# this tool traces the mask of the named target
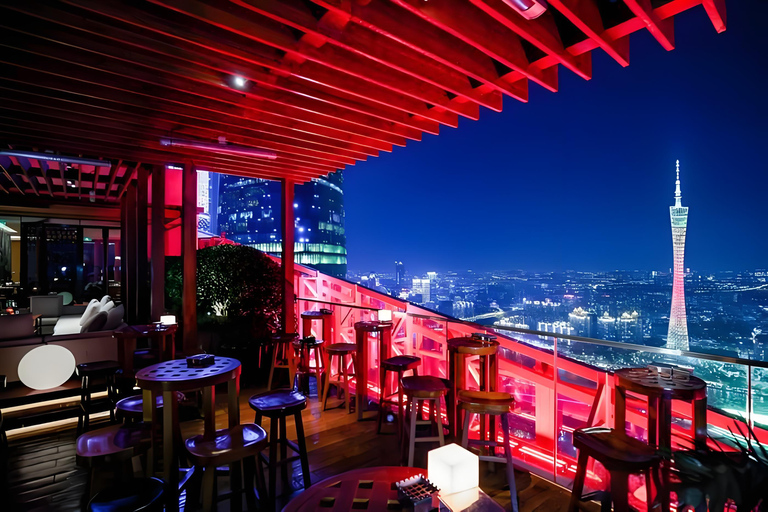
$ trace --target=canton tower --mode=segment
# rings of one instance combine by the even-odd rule
[[[677,160],[675,199],[675,205],[670,207],[670,214],[672,234],[674,261],[672,301],[667,340],[667,348],[685,351],[689,350],[689,339],[688,335],[684,289],[684,254],[688,212],[688,207],[682,206],[679,170],[679,160]]]

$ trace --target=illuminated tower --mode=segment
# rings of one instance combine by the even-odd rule
[[[681,194],[679,170],[679,161],[678,159],[675,198],[675,205],[670,207],[670,214],[672,233],[674,261],[672,301],[667,340],[667,348],[687,351],[689,347],[684,288],[684,254],[688,212],[688,207],[683,207],[681,203]]]

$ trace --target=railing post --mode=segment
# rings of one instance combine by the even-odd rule
[[[748,382],[747,395],[747,414],[748,424],[751,430],[754,428],[753,418],[753,414],[752,385],[752,366],[748,364],[747,368],[748,374],[747,384]]]
[[[558,421],[559,417],[558,410],[558,378],[559,374],[558,367],[558,338],[553,336],[554,343],[553,352],[554,356],[553,383],[553,401],[554,405],[553,410],[553,425],[554,429],[552,438],[553,440],[553,482],[557,483],[558,442],[558,432],[559,428]]]

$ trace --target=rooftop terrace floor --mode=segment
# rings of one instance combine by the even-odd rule
[[[66,427],[22,438],[11,436],[6,466],[0,469],[0,493],[5,495],[4,502],[13,511],[82,511],[82,502],[88,478],[87,470],[76,465],[74,428]],[[376,421],[356,422],[356,414],[346,414],[342,407],[322,412],[316,397],[312,397],[303,415],[313,483],[355,468],[400,464],[400,449],[396,435],[376,434]],[[519,493],[521,512],[551,512],[566,511],[570,495],[567,490],[526,472],[518,471],[516,481]],[[505,473],[502,465],[496,464],[495,472],[487,463],[481,463],[481,488],[509,511],[510,497],[508,489],[504,491]],[[248,405],[248,398],[263,389],[242,389],[240,402],[242,422],[253,421],[253,412]],[[279,499],[278,510],[301,490],[301,470],[296,462],[291,480],[296,489]],[[198,419],[182,423],[182,434],[185,438],[203,431],[203,422]],[[225,428],[227,419],[226,401],[220,400],[217,406],[217,428]],[[426,467],[426,453],[431,445],[425,444],[417,448],[415,466]],[[230,501],[219,502],[219,511],[230,511]],[[289,438],[295,434],[291,420],[288,425]],[[99,428],[104,423],[95,423],[92,428]],[[268,430],[269,419],[265,419],[264,427]],[[388,425],[390,432],[395,425]]]

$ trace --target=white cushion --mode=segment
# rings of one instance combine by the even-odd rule
[[[80,319],[79,323],[82,327],[91,317],[99,312],[101,307],[99,301],[93,298],[88,305],[85,311]]]
[[[108,317],[108,313],[102,311],[92,316],[88,319],[87,323],[82,326],[82,332],[94,332],[102,330],[107,321]]]
[[[115,307],[115,303],[114,302],[110,300],[105,305],[101,306],[100,311],[100,312],[104,312],[107,313]]]
[[[67,315],[59,318],[55,326],[53,334],[56,335],[79,334],[82,328],[80,324],[81,316],[79,315]]]
[[[112,300],[110,296],[108,295],[104,295],[99,302],[100,306],[101,307],[102,307]]]
[[[123,322],[124,311],[124,307],[122,304],[111,309],[108,313],[108,317],[106,323],[103,328],[105,330],[114,330],[118,328]]]

